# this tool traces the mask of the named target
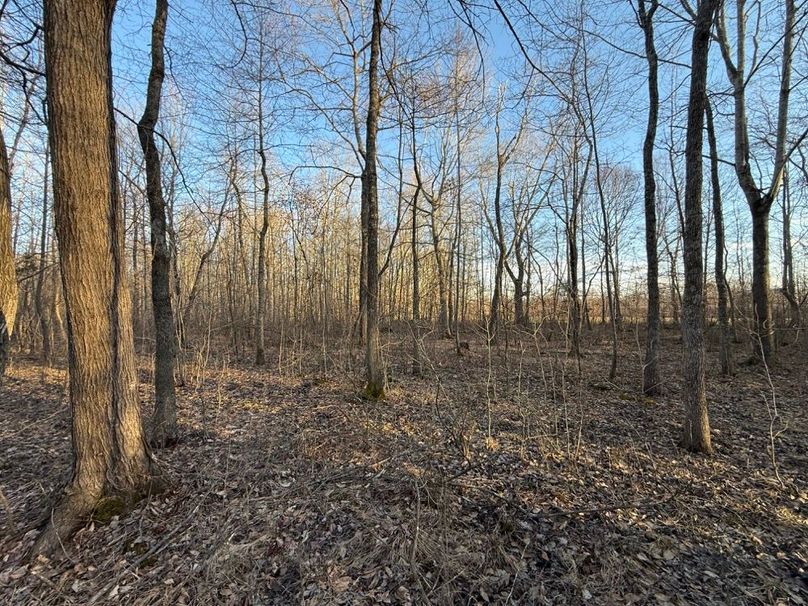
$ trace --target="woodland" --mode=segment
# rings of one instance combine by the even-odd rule
[[[808,256],[808,3],[797,0],[1,0],[0,5],[0,604],[262,605],[273,604],[806,604],[808,600]]]

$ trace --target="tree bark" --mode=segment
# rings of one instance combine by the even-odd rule
[[[728,287],[725,269],[725,240],[722,201],[719,172],[719,162],[712,108],[708,98],[705,102],[708,139],[710,155],[711,182],[715,237],[714,273],[717,293],[717,311],[719,327],[719,357],[722,375],[728,376],[734,373],[734,362],[732,348],[732,336],[729,322],[728,301]]]
[[[414,375],[420,376],[422,372],[423,362],[420,328],[420,270],[418,254],[418,209],[417,205],[420,189],[417,185],[412,202],[411,248],[412,262],[412,321],[413,343],[413,364],[412,371]]]
[[[699,0],[692,41],[691,79],[689,96],[685,156],[686,165],[684,246],[685,286],[682,315],[683,369],[683,393],[685,408],[683,428],[683,446],[689,450],[708,454],[712,452],[709,421],[704,382],[703,307],[702,220],[702,187],[703,183],[702,166],[703,129],[706,97],[706,84],[711,28],[720,0]]]
[[[14,329],[17,307],[18,293],[12,237],[11,204],[11,175],[5,141],[0,131],[0,380],[2,380],[9,361],[10,354],[11,338]]]
[[[378,79],[378,68],[380,59],[382,26],[381,8],[382,0],[374,0],[368,76],[368,86],[369,90],[366,129],[365,162],[361,177],[361,202],[363,218],[364,251],[366,255],[363,265],[365,296],[365,345],[366,395],[373,399],[379,399],[384,397],[386,382],[380,348],[379,323],[378,222],[379,224],[377,179],[377,140],[378,124],[381,104]]]
[[[755,328],[753,339],[753,357],[766,363],[773,362],[774,346],[773,326],[769,296],[770,285],[769,268],[768,221],[773,202],[777,196],[782,183],[787,161],[787,131],[796,20],[796,5],[794,0],[785,0],[785,17],[777,121],[774,149],[774,161],[771,184],[766,188],[759,187],[753,175],[746,108],[746,91],[749,77],[746,73],[746,24],[745,1],[738,0],[736,20],[736,53],[733,59],[725,26],[723,12],[717,22],[717,34],[728,77],[733,88],[734,110],[735,168],[739,184],[747,200],[752,217],[753,227],[752,309]]]
[[[154,371],[155,406],[150,429],[150,439],[153,446],[160,448],[177,443],[177,419],[174,375],[176,360],[177,339],[170,287],[171,253],[167,237],[166,207],[162,187],[162,175],[160,155],[155,140],[154,131],[159,117],[162,87],[165,73],[164,60],[164,43],[168,12],[168,0],[157,0],[152,28],[151,51],[151,67],[148,81],[145,108],[138,125],[138,134],[145,161],[147,199],[150,213],[152,262],[151,266],[152,304],[155,327],[155,348]]]
[[[35,306],[39,322],[42,345],[41,358],[45,365],[50,366],[52,359],[52,351],[51,328],[49,321],[50,311],[46,309],[46,303],[44,297],[44,286],[46,279],[46,271],[47,261],[46,256],[48,236],[48,213],[49,185],[50,177],[49,173],[50,155],[48,147],[46,146],[45,155],[41,219],[41,224],[39,258],[39,264],[35,294]]]
[[[54,207],[62,277],[68,321],[70,402],[72,409],[73,467],[71,479],[34,546],[33,554],[52,552],[99,507],[122,512],[154,487],[155,470],[142,430],[130,313],[130,299],[125,268],[121,208],[118,192],[115,129],[113,113],[110,34],[115,0],[48,0],[44,7],[44,30],[50,146],[53,156]]]
[[[260,171],[262,182],[262,221],[259,236],[257,283],[257,301],[255,347],[255,365],[262,367],[265,363],[265,329],[266,305],[266,244],[269,225],[269,181],[267,167],[268,162],[264,142],[263,76],[264,66],[264,43],[262,30],[259,42],[258,112],[258,152],[260,159]]]
[[[639,0],[638,9],[640,24],[644,32],[646,58],[648,65],[648,85],[649,105],[647,126],[643,149],[645,236],[647,267],[647,285],[646,346],[643,370],[643,392],[648,396],[657,395],[661,390],[661,381],[659,367],[659,356],[661,323],[660,316],[659,269],[657,237],[656,194],[656,185],[654,171],[654,149],[658,122],[659,102],[658,77],[658,58],[655,46],[653,20],[659,5],[657,0]]]

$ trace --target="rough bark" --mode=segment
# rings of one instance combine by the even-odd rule
[[[166,206],[162,188],[162,175],[160,155],[156,144],[154,132],[159,117],[162,87],[165,73],[164,60],[164,43],[168,12],[168,0],[157,0],[152,28],[151,51],[151,64],[144,112],[138,124],[138,134],[145,161],[146,179],[146,195],[149,207],[151,231],[151,293],[155,330],[154,382],[155,396],[155,407],[150,429],[150,441],[156,447],[169,446],[177,441],[177,422],[174,374],[176,361],[177,340],[170,285],[171,253],[167,236]]]
[[[10,341],[13,331],[16,317],[18,293],[12,237],[10,168],[5,142],[0,131],[0,381],[4,375],[10,356]]]
[[[660,333],[661,329],[660,310],[658,246],[657,241],[656,184],[654,172],[654,149],[658,122],[659,102],[658,77],[658,58],[655,45],[653,20],[659,5],[657,0],[638,0],[638,12],[640,25],[643,30],[646,59],[648,66],[648,88],[649,102],[648,117],[643,149],[644,205],[646,258],[647,262],[647,284],[646,345],[643,369],[643,392],[648,396],[657,395],[661,390],[661,381],[659,367]]]
[[[712,451],[707,403],[705,395],[704,344],[702,237],[702,188],[703,184],[702,163],[703,131],[706,96],[706,84],[711,28],[720,0],[699,0],[692,39],[691,74],[687,121],[687,135],[685,153],[686,162],[684,252],[685,286],[682,315],[683,369],[683,395],[685,410],[683,429],[683,446],[689,450],[708,454]]]
[[[33,554],[52,552],[98,508],[124,510],[154,487],[154,467],[143,435],[138,397],[128,283],[125,269],[121,207],[118,192],[114,119],[113,115],[110,32],[115,0],[49,0],[44,6],[44,30],[50,146],[52,151],[55,221],[68,324],[69,386],[72,420],[73,458],[72,477],[33,548]]]

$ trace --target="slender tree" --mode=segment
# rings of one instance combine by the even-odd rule
[[[267,237],[269,226],[269,198],[270,188],[268,172],[268,160],[265,142],[264,79],[265,59],[264,26],[262,22],[260,26],[257,89],[258,131],[258,146],[257,150],[260,158],[261,192],[262,199],[261,226],[259,237],[257,284],[257,308],[255,332],[255,364],[261,367],[265,362],[265,329],[267,298],[266,261]]]
[[[692,41],[691,75],[687,117],[685,204],[684,254],[685,282],[682,316],[683,368],[683,393],[685,408],[683,431],[683,446],[689,450],[708,454],[712,451],[707,403],[705,395],[704,346],[703,268],[702,247],[702,187],[703,183],[702,164],[703,130],[706,99],[706,84],[711,30],[716,12],[721,0],[699,0],[695,20]]]
[[[162,88],[165,73],[164,52],[164,42],[169,8],[167,0],[156,0],[156,9],[152,29],[151,52],[151,67],[148,81],[145,108],[138,125],[138,134],[145,161],[146,177],[146,195],[149,207],[151,231],[151,292],[155,329],[154,383],[155,393],[155,408],[151,423],[151,441],[154,446],[165,447],[177,441],[176,398],[174,376],[176,357],[176,332],[170,285],[171,252],[167,237],[166,203],[163,196],[161,162],[154,132],[159,117]]]
[[[39,249],[39,263],[35,294],[35,303],[40,329],[42,344],[42,360],[47,365],[51,365],[52,351],[51,328],[49,320],[50,313],[45,308],[44,290],[47,271],[47,250],[49,227],[48,219],[49,209],[49,185],[50,177],[49,173],[50,161],[49,147],[46,144],[45,155],[41,216],[40,244]]]
[[[721,188],[719,173],[719,160],[712,108],[708,98],[705,105],[706,113],[706,122],[710,155],[710,164],[712,203],[715,239],[714,272],[717,294],[717,313],[720,333],[719,338],[719,357],[721,368],[721,372],[725,377],[733,374],[734,370],[731,327],[729,322],[728,299],[728,287],[725,268],[725,237]]]
[[[364,276],[362,283],[365,289],[365,344],[366,396],[377,399],[384,397],[386,379],[381,356],[379,328],[379,282],[378,259],[378,226],[379,222],[377,174],[377,140],[378,126],[381,104],[378,73],[381,50],[382,16],[382,0],[374,0],[373,5],[369,63],[368,70],[368,102],[365,141],[365,160],[361,178],[362,229],[364,244],[363,251],[366,257],[362,269]]]
[[[659,394],[661,384],[659,368],[659,357],[661,322],[660,318],[659,269],[657,238],[656,195],[656,184],[654,170],[654,151],[659,113],[658,60],[654,37],[654,18],[659,6],[658,0],[638,0],[638,21],[644,33],[645,54],[648,67],[648,93],[649,103],[647,125],[643,148],[645,238],[647,265],[647,287],[646,346],[643,370],[643,391],[647,396]]]

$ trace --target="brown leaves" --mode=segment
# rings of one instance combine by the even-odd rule
[[[748,388],[736,377],[731,399],[712,398],[719,455],[708,460],[681,453],[673,442],[679,411],[675,393],[659,397],[653,407],[620,396],[637,393],[631,382],[601,389],[544,358],[544,376],[534,360],[495,360],[496,393],[485,384],[484,356],[446,357],[439,397],[433,380],[404,377],[382,404],[357,401],[351,377],[343,372],[300,388],[301,383],[245,368],[210,369],[204,382],[180,389],[179,405],[184,437],[175,449],[157,454],[172,480],[173,491],[145,501],[130,515],[81,531],[68,546],[70,558],[24,565],[22,556],[33,535],[0,537],[0,602],[195,604],[391,604],[460,603],[655,604],[804,601],[807,590],[797,574],[805,565],[806,489],[800,476],[806,425],[797,419],[778,444],[782,473],[793,485],[789,492],[772,482],[765,446],[766,411],[759,411],[754,382]],[[0,394],[0,412],[11,422],[0,430],[3,461],[2,487],[19,527],[28,512],[40,513],[43,492],[57,486],[69,459],[68,413],[61,404],[63,375],[47,379],[34,405],[28,397],[36,367],[22,367]],[[802,415],[796,385],[781,396],[782,415]],[[597,356],[587,356],[584,376],[600,376]],[[544,377],[555,372],[551,398]],[[65,422],[58,433],[51,424]]]

